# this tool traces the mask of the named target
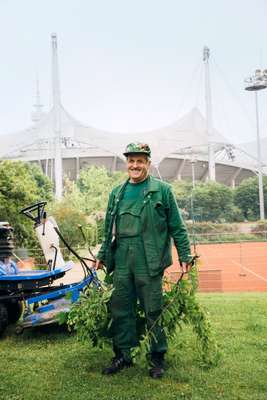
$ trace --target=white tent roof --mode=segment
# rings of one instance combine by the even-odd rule
[[[61,136],[66,140],[72,141],[74,147],[88,148],[88,152],[94,157],[94,151],[103,151],[103,156],[107,153],[122,157],[122,154],[127,144],[135,141],[146,142],[151,146],[152,154],[152,160],[154,164],[159,164],[166,156],[185,153],[196,154],[207,154],[208,139],[205,119],[197,108],[193,109],[177,121],[170,125],[153,131],[130,133],[113,133],[100,130],[89,126],[87,127],[76,120],[61,106],[60,110],[61,130]],[[34,151],[43,149],[45,153],[44,157],[47,157],[47,151],[53,152],[53,146],[51,146],[55,137],[53,125],[54,121],[54,111],[53,109],[41,119],[35,126],[20,132],[13,134],[5,135],[1,137],[0,158],[15,158],[20,151],[27,149]],[[230,144],[215,128],[213,131],[213,140],[215,151],[219,150]],[[54,157],[51,153],[50,157]]]
[[[154,164],[159,164],[165,157],[169,155],[187,148],[191,148],[191,152],[197,153],[199,148],[208,146],[208,139],[206,125],[206,121],[198,109],[194,108],[183,117],[177,121],[170,125],[156,130],[151,131],[130,133],[125,134],[121,133],[107,134],[106,133],[96,139],[95,144],[103,149],[107,149],[113,153],[121,156],[127,144],[136,141],[145,142],[150,145],[152,153],[152,160]],[[215,129],[213,133],[214,137],[215,148],[218,149],[229,142],[217,131]],[[84,128],[82,135],[80,131],[78,136],[83,137],[84,141],[88,140],[88,136],[90,133]]]

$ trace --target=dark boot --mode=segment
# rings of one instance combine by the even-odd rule
[[[129,368],[129,367],[133,366],[133,365],[132,361],[126,361],[123,356],[115,356],[112,360],[110,366],[107,367],[102,370],[102,374],[104,375],[108,375],[115,374],[125,368]]]
[[[150,363],[151,367],[149,370],[149,374],[151,378],[156,379],[162,378],[164,374],[164,353],[152,353],[151,355],[151,359]]]

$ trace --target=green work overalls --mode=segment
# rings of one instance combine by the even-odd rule
[[[144,228],[141,223],[141,215],[144,203],[144,192],[146,187],[146,183],[132,185],[128,183],[126,187],[124,197],[132,190],[139,191],[136,197],[125,202],[123,196],[118,208],[116,220],[116,248],[114,258],[115,267],[114,271],[113,280],[114,289],[111,300],[110,307],[113,322],[111,327],[114,349],[115,353],[122,354],[126,359],[130,359],[130,349],[134,347],[138,344],[138,340],[136,328],[136,309],[138,300],[144,312],[148,329],[152,328],[154,338],[151,343],[151,353],[165,353],[167,349],[167,342],[162,328],[155,321],[161,313],[163,300],[162,295],[162,277],[163,273],[153,276],[149,275],[141,232]],[[137,185],[140,185],[140,191]]]

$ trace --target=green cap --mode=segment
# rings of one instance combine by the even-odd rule
[[[131,143],[127,145],[124,153],[122,153],[126,156],[128,156],[130,154],[145,154],[149,157],[151,157],[151,152],[150,148],[148,144],[142,143],[136,142],[138,143]]]

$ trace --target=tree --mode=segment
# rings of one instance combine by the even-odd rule
[[[20,161],[10,161],[6,160],[1,162],[0,163],[0,221],[8,221],[14,228],[14,232],[16,240],[16,244],[19,246],[35,242],[33,229],[32,228],[32,222],[30,221],[20,214],[21,209],[40,200],[50,200],[52,197],[52,185],[48,178],[42,175],[42,173],[38,166],[30,165]]]
[[[72,182],[67,179],[65,181],[65,187],[64,196],[62,200],[51,205],[49,213],[55,216],[61,232],[69,244],[74,247],[84,246],[85,242],[81,234],[78,229],[78,224],[82,225],[87,244],[93,246],[101,242],[103,234],[104,219],[109,195],[113,187],[123,182],[126,178],[126,174],[121,172],[116,172],[111,174],[103,167],[93,167],[82,170],[77,182]]]
[[[86,216],[78,209],[72,207],[64,201],[55,203],[51,210],[51,213],[55,219],[64,238],[71,247],[75,248],[84,243],[84,241],[81,233],[79,230],[78,225],[85,226],[87,223]]]
[[[233,193],[232,189],[222,184],[216,182],[210,181],[206,183],[198,183],[193,190],[193,211],[195,218],[204,221],[211,221],[218,222],[231,221],[233,218],[234,208],[233,197]]]
[[[192,204],[191,198],[192,192],[193,186],[192,188],[192,183],[184,180],[177,180],[172,182],[172,188],[176,198],[179,207],[182,211],[184,217],[187,218],[189,217]]]
[[[109,195],[113,187],[122,183],[126,178],[126,174],[122,172],[115,172],[111,174],[103,167],[90,167],[87,169],[82,170],[76,184],[74,184],[66,194],[66,198],[70,201],[76,201],[80,206],[83,212],[88,215],[94,214],[100,211],[105,211],[107,204]]]
[[[234,201],[237,206],[241,209],[244,219],[249,220],[255,220],[259,219],[260,215],[259,206],[259,199],[258,178],[254,177],[242,181],[240,185],[235,189],[234,196]],[[265,211],[267,208],[267,177],[263,177],[264,189],[264,195]]]
[[[44,174],[40,167],[38,165],[31,163],[25,163],[25,166],[32,178],[35,182],[37,186],[38,195],[39,199],[49,202],[53,200],[53,184],[51,180],[46,176]]]

